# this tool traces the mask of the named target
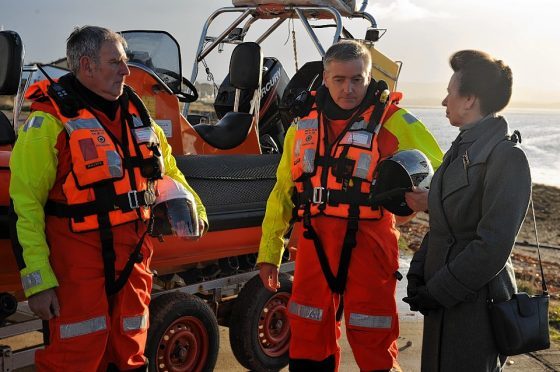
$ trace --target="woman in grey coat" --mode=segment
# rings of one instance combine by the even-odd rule
[[[429,210],[430,230],[418,252],[414,255],[408,275],[409,282],[407,299],[412,310],[419,310],[425,315],[422,354],[422,371],[429,372],[467,371],[471,372],[500,371],[505,358],[499,355],[495,345],[486,302],[490,299],[500,302],[508,299],[517,291],[511,259],[511,251],[528,207],[531,191],[531,179],[527,157],[517,143],[517,136],[509,137],[507,120],[495,114],[506,106],[511,96],[512,86],[512,72],[506,64],[480,51],[464,50],[454,54],[449,61],[454,72],[450,80],[447,97],[442,102],[451,125],[458,127],[460,132],[433,178],[429,193],[417,190],[406,194],[407,204],[415,211]]]

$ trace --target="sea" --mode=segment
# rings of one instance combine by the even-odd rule
[[[543,184],[560,187],[560,109],[521,109],[513,108],[505,110],[499,114],[506,118],[511,132],[518,130],[521,134],[522,139],[521,146],[526,153],[530,164],[533,183]],[[423,122],[435,137],[443,151],[447,151],[458,134],[459,129],[450,125],[445,113],[445,107],[411,107],[406,108]]]

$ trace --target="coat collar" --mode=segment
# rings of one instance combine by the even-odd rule
[[[468,167],[478,164],[485,163],[491,152],[498,143],[505,139],[508,132],[508,127],[507,123],[503,117],[490,117],[484,119],[478,124],[467,130],[463,131],[459,144],[461,150],[456,159],[450,162],[450,151],[447,152],[444,158],[444,162],[437,171],[432,182],[430,193],[431,206],[433,206],[435,210],[430,209],[430,214],[433,213],[435,218],[443,222],[446,229],[452,235],[452,230],[448,224],[443,207],[443,200],[452,194],[469,185],[468,172]]]
[[[463,131],[461,137],[460,146],[464,144],[471,144],[465,152],[459,154],[459,158],[464,157],[466,154],[468,161],[468,165],[472,165],[486,162],[486,160],[497,143],[506,138],[508,131],[508,125],[506,121],[503,117],[500,116],[496,117],[487,117],[470,129]]]

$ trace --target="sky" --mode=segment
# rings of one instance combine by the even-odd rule
[[[448,65],[449,56],[455,51],[463,49],[481,49],[501,59],[511,66],[514,76],[514,94],[511,103],[560,108],[560,79],[557,73],[560,59],[560,28],[556,25],[560,16],[560,0],[476,0],[460,1],[438,0],[370,0],[367,10],[376,20],[379,27],[388,29],[386,33],[375,46],[394,60],[404,61],[398,87],[412,99],[428,98],[436,103],[444,96],[447,83],[452,72]],[[18,32],[24,41],[27,62],[48,62],[64,56],[66,38],[75,26],[89,24],[107,27],[117,31],[135,29],[165,30],[172,34],[180,44],[183,63],[183,76],[190,77],[194,57],[204,22],[215,9],[231,5],[231,1],[219,0],[100,0],[92,1],[68,0],[1,0],[0,27]],[[274,35],[263,43],[264,54],[278,56],[290,76],[295,70],[293,59],[293,42],[288,24],[284,23]],[[296,45],[299,67],[307,60],[319,59],[313,45],[307,41],[305,30],[295,21]],[[224,53],[208,60],[211,69],[219,83],[227,69],[229,59]],[[366,22],[348,26],[356,36],[363,36]],[[230,17],[217,19],[210,28],[216,35]],[[321,40],[327,43],[331,40],[332,30],[321,34]],[[203,68],[197,80],[206,80]]]

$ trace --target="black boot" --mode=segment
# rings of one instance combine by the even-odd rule
[[[317,361],[306,359],[289,359],[289,372],[335,372],[335,355],[331,355],[325,359],[321,361]]]

